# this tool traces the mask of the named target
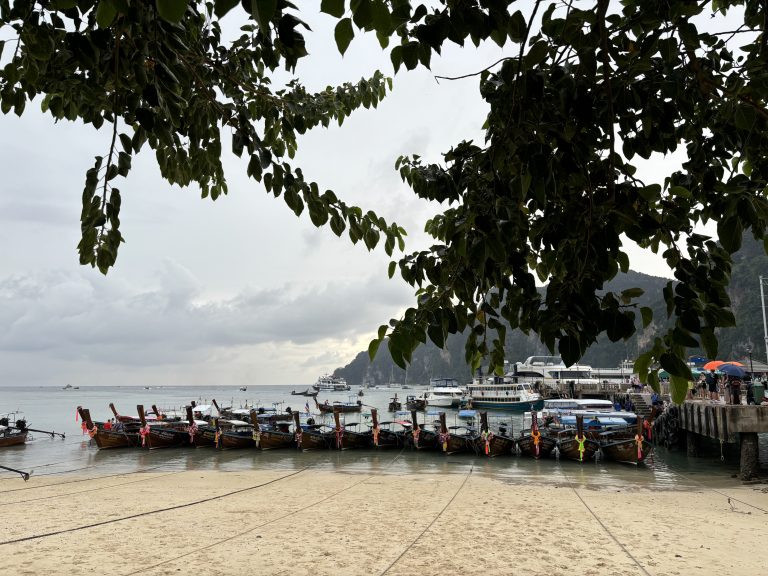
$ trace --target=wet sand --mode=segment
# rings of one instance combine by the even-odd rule
[[[2,572],[15,575],[97,573],[107,575],[201,573],[208,575],[262,574],[329,575],[345,574],[440,575],[450,574],[603,575],[621,574],[656,575],[761,575],[765,573],[764,545],[768,523],[768,488],[764,485],[732,485],[681,491],[594,489],[565,480],[561,485],[514,483],[480,473],[404,474],[275,469],[231,472],[203,471],[133,473],[92,478],[65,476],[32,478],[28,483],[4,478],[0,484]]]

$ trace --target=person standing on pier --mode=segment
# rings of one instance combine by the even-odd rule
[[[718,377],[716,374],[714,368],[706,375],[705,381],[709,394],[710,400],[717,401],[719,400],[718,383]]]

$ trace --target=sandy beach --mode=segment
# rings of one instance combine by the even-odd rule
[[[394,474],[316,470],[309,468],[228,472],[208,471],[147,472],[80,478],[72,475],[0,480],[0,514],[4,520],[0,539],[1,573],[14,575],[95,573],[109,575],[188,573],[191,569],[208,575],[263,574],[327,575],[346,574],[436,575],[443,574],[609,575],[613,574],[664,575],[719,574],[752,575],[765,574],[765,545],[768,526],[768,488],[765,484],[706,487],[685,491],[594,489],[565,478],[562,484],[509,483],[474,470],[467,473]]]

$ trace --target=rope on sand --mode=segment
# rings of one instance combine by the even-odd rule
[[[52,495],[11,502],[0,503],[0,507],[39,501],[87,493],[102,490],[110,489],[140,482],[143,482],[170,475],[181,473],[181,471],[170,472],[170,473],[153,476],[105,486],[72,492]],[[59,484],[46,485],[49,486],[56,486]]]
[[[94,523],[82,526],[45,533],[16,539],[8,540],[0,542],[0,546],[34,540],[57,535],[74,532],[146,516],[193,506],[217,500],[237,494],[256,489],[299,474],[308,468],[303,468],[297,471],[263,483],[195,501],[168,507],[152,510],[123,517]]]
[[[645,576],[651,576],[651,575],[632,553],[627,549],[601,520],[581,496],[578,492],[568,476],[562,468],[561,471],[573,492],[585,507],[600,525],[603,529],[611,538],[639,568]]]
[[[43,484],[2,491],[2,495],[13,492],[32,490],[45,488],[56,487],[68,484],[85,482],[89,481],[121,476],[144,473],[148,471],[166,467],[166,465],[158,465],[137,470],[91,477],[81,478],[48,484]],[[34,474],[36,478],[60,474],[57,472],[47,474]],[[94,466],[87,466],[82,468],[65,471],[68,472],[88,469]],[[49,496],[52,498],[57,496]]]
[[[435,517],[413,541],[405,548],[402,553],[386,567],[379,575],[382,576],[388,572],[416,543],[436,522],[453,502],[467,482],[473,470],[474,466],[472,466],[459,487],[450,499]]]
[[[762,512],[768,514],[768,510],[738,499],[709,486],[697,479],[676,470],[671,466],[667,465],[668,470],[674,474],[698,484],[704,488],[726,498],[733,509],[732,501],[737,502],[748,507],[750,507]]]
[[[202,547],[197,547],[191,551],[140,569],[122,576],[133,576],[186,557],[217,546],[224,543],[241,537],[251,533],[258,529],[297,514],[317,505],[321,504],[327,501],[341,493],[349,490],[380,474],[372,474],[360,480],[317,501],[291,512],[285,514],[281,516],[232,535]],[[398,460],[403,453],[404,447],[384,469],[387,470]]]

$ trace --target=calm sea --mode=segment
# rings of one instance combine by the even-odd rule
[[[299,453],[290,450],[256,451],[220,451],[204,448],[172,449],[148,451],[129,449],[99,451],[82,432],[75,413],[78,405],[89,408],[95,420],[113,417],[108,405],[113,402],[121,414],[135,415],[137,403],[148,407],[155,403],[160,409],[181,408],[193,401],[206,404],[215,398],[219,405],[281,407],[304,411],[307,400],[314,413],[313,399],[291,395],[291,390],[302,391],[308,386],[251,386],[244,392],[233,386],[189,387],[81,387],[77,390],[54,387],[19,387],[0,387],[0,413],[20,410],[31,428],[66,433],[65,439],[34,432],[26,445],[0,449],[0,465],[26,471],[33,470],[35,476],[71,474],[98,476],[136,471],[213,469],[227,471],[255,468],[275,468],[296,469],[307,467],[354,472],[383,471],[390,473],[465,473],[473,466],[473,473],[489,474],[512,483],[574,484],[589,487],[688,489],[703,485],[714,486],[732,484],[738,471],[738,447],[725,444],[721,460],[720,446],[712,443],[706,456],[693,459],[678,451],[672,452],[657,448],[648,464],[637,467],[602,461],[584,464],[553,459],[538,461],[520,457],[489,458],[458,454],[450,456],[427,452],[356,450]],[[379,408],[381,420],[392,419],[386,408],[395,392],[404,403],[406,394],[423,394],[423,389],[382,390],[366,389],[361,399],[365,405]],[[321,394],[319,400],[357,400],[358,386],[350,392]],[[511,424],[516,434],[521,425],[522,415],[491,412],[493,418],[502,419]],[[768,466],[768,435],[760,435],[762,467]],[[448,410],[448,425],[462,425],[455,411]],[[367,413],[348,415],[350,421],[366,420]],[[20,478],[10,472],[0,470],[0,479]],[[1,482],[0,491],[9,483]]]

